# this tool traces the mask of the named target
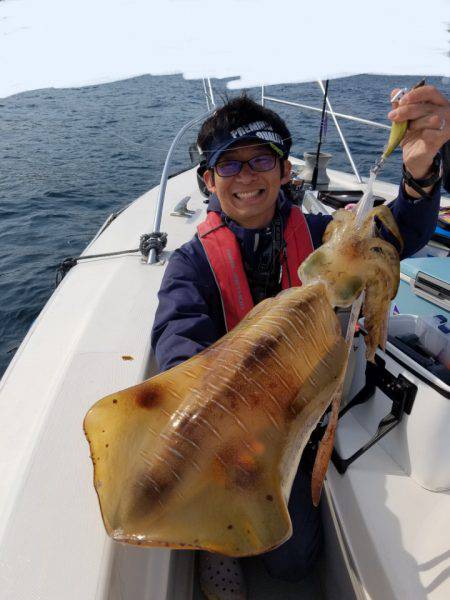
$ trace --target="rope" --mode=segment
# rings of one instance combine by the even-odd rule
[[[154,232],[149,234],[144,234],[140,236],[140,243],[138,248],[107,253],[74,257],[69,257],[63,260],[56,272],[55,284],[55,288],[57,287],[68,272],[81,261],[85,260],[132,254],[140,252],[143,256],[147,258],[151,250],[154,249],[158,258],[166,246],[167,242],[167,233],[163,232]]]
[[[142,254],[147,258],[151,250],[155,250],[158,257],[166,246],[167,242],[167,233],[163,232],[154,232],[150,234],[145,234],[141,235],[139,249]]]

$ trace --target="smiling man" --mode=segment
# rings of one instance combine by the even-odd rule
[[[274,112],[262,107],[244,96],[231,101],[203,124],[198,137],[198,143],[203,152],[205,163],[208,168],[204,174],[204,180],[209,190],[219,199],[223,212],[246,229],[261,229],[269,225],[273,217],[281,185],[289,181],[291,166],[287,159],[291,145],[291,136],[283,120]],[[245,113],[247,124],[233,129],[232,123],[238,123],[242,118]]]
[[[287,159],[280,163],[280,157],[275,150],[276,146],[245,138],[220,155],[216,163],[212,161],[215,170],[207,170],[204,175],[204,180],[210,192],[214,193],[220,200],[221,208],[229,217],[242,226],[249,229],[262,229],[270,224],[274,215],[275,207],[281,185],[289,182],[291,166]]]
[[[243,96],[228,102],[205,121],[198,135],[198,144],[204,156],[204,180],[211,194],[206,218],[192,240],[173,253],[166,270],[159,294],[159,305],[155,319],[152,342],[160,370],[166,370],[193,356],[216,341],[239,322],[256,303],[300,282],[297,273],[298,266],[322,241],[322,236],[331,217],[322,215],[305,215],[285,197],[280,187],[289,181],[291,168],[288,158],[291,145],[291,136],[283,120],[274,112]],[[416,91],[410,107],[404,101],[399,110],[403,118],[410,121],[411,133],[404,146],[405,178],[410,184],[401,183],[398,197],[390,206],[404,239],[403,257],[409,256],[428,242],[436,226],[440,196],[440,164],[435,155],[444,142],[446,99],[433,88],[426,86]],[[262,556],[265,566],[272,576],[287,580],[299,580],[311,571],[321,548],[321,527],[319,513],[312,505],[310,487],[310,464],[315,450],[311,447],[305,452],[291,492],[289,510],[293,526],[293,535],[284,545]],[[201,552],[200,575],[203,589],[209,598],[230,599],[245,598],[245,584],[237,561]],[[395,121],[398,112],[390,116]]]

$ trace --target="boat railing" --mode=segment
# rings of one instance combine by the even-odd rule
[[[215,103],[213,91],[210,78],[205,79],[205,78],[202,79],[203,83],[203,88],[204,90],[207,107],[208,110],[213,110],[215,107]]]
[[[356,122],[365,125],[389,130],[391,126],[370,120],[334,111],[328,96],[326,97],[327,108],[326,113],[332,117],[334,123],[349,162],[352,169],[359,183],[364,183],[359,173],[339,123],[338,118]],[[261,86],[261,104],[264,106],[265,101],[268,101],[302,109],[322,113],[322,108],[315,107],[308,105],[269,96],[265,95],[265,86]],[[321,80],[317,82],[323,94],[325,94],[325,89]]]
[[[153,226],[153,232],[160,232],[160,228],[167,184],[169,177],[169,171],[173,155],[178,143],[186,131],[192,126],[205,119],[212,113],[215,108],[215,102],[212,88],[210,78],[207,79],[208,87],[203,77],[203,86],[205,94],[207,106],[207,112],[203,113],[191,120],[182,127],[174,138],[167,154],[162,173],[160,183],[156,209]],[[151,249],[148,257],[147,264],[154,264],[157,260],[157,250]]]

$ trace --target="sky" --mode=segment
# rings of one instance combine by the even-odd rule
[[[402,75],[431,75],[450,76],[449,42],[450,0],[378,0],[369,4],[363,0],[319,1],[277,0],[84,0],[2,0],[0,4],[0,59],[2,66],[0,98],[27,90],[55,87],[78,87],[123,79],[144,74],[155,75],[181,73],[187,78],[214,77],[232,77],[229,87],[234,88],[279,83],[292,83],[362,73]]]

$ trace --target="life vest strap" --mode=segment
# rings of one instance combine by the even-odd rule
[[[253,307],[254,305],[243,263],[240,247],[236,237],[223,221],[217,212],[209,211],[205,220],[198,227],[198,235],[218,287],[221,298],[226,328],[228,332],[239,323]],[[301,282],[298,276],[298,268],[303,261],[313,250],[311,237],[305,217],[298,207],[292,206],[289,217],[284,230],[284,241],[281,259],[282,269],[282,278],[281,283],[283,289],[293,286],[300,286]]]

